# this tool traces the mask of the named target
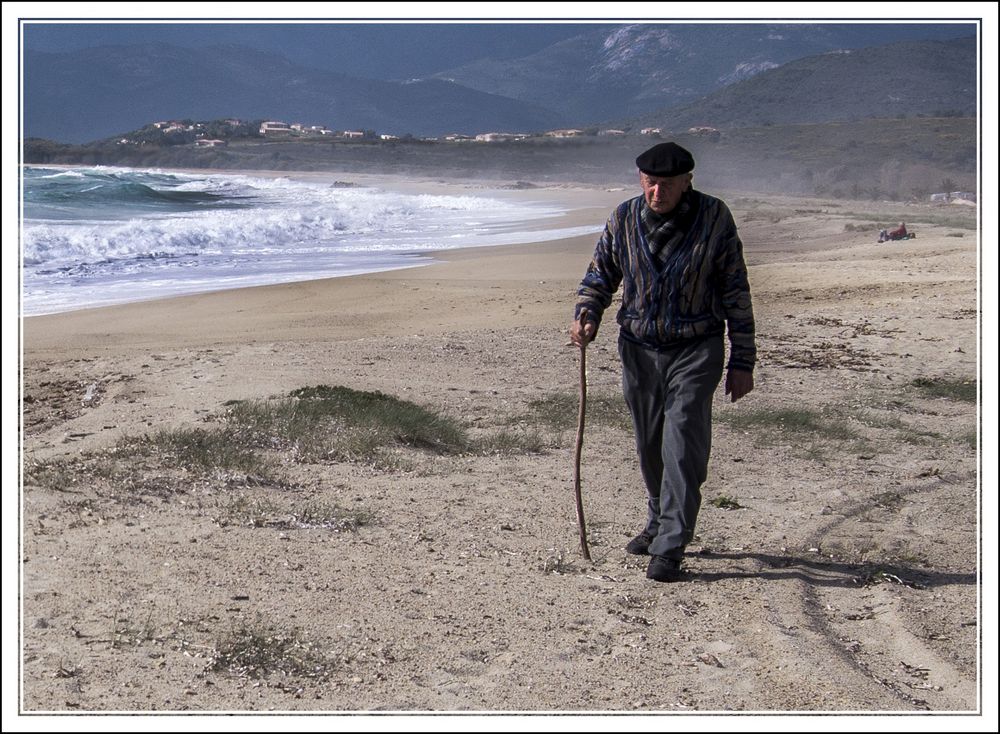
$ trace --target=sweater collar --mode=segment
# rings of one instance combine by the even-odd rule
[[[676,207],[670,212],[666,214],[659,214],[650,208],[644,197],[642,199],[640,214],[644,226],[647,232],[653,232],[665,225],[671,223],[679,224],[687,218],[691,211],[693,198],[692,190],[688,189],[682,196]]]

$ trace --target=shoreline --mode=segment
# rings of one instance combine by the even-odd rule
[[[135,171],[153,171],[196,176],[242,176],[334,185],[338,184],[417,196],[428,195],[486,197],[524,203],[538,203],[557,206],[562,212],[554,216],[516,220],[495,229],[494,237],[512,236],[516,241],[508,243],[393,251],[371,250],[370,265],[341,264],[344,272],[320,275],[291,275],[284,281],[275,273],[248,276],[257,282],[228,285],[219,281],[202,286],[177,284],[161,295],[139,296],[69,308],[55,306],[54,310],[23,313],[23,301],[19,301],[19,317],[29,319],[164,300],[224,291],[354,277],[430,266],[448,260],[446,254],[458,250],[470,250],[531,245],[579,236],[570,232],[591,228],[595,243],[609,208],[608,203],[624,191],[613,188],[584,186],[510,185],[501,183],[436,179],[416,180],[400,176],[357,175],[346,172],[309,172],[249,171],[116,167],[112,166],[24,165],[23,168],[49,168],[63,170],[86,168],[102,168]],[[547,233],[556,233],[556,237],[542,236]]]
[[[400,302],[398,288],[420,288],[406,283],[450,283],[454,296],[462,299],[473,313],[477,287],[500,281],[537,282],[542,285],[561,281],[562,288],[571,287],[583,276],[597,237],[579,236],[555,240],[435,251],[433,260],[419,265],[334,277],[216,290],[41,315],[23,316],[24,352],[56,350],[97,342],[104,350],[115,344],[125,349],[146,343],[154,343],[171,334],[198,333],[197,341],[220,343],[240,342],[256,331],[269,332],[285,318],[294,318],[299,326],[333,312],[349,313],[357,304],[370,298],[385,303],[384,310],[393,313],[392,322],[385,324],[383,336],[410,334],[423,324],[411,307]],[[344,338],[359,338],[374,333],[350,324],[330,324],[330,329]],[[563,273],[560,264],[565,253],[579,253],[579,272]],[[214,332],[211,328],[213,317],[227,316],[226,326]],[[283,334],[282,341],[293,341],[302,335],[293,328]],[[109,324],[117,324],[117,330],[109,330]]]

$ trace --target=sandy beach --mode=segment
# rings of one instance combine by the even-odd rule
[[[750,267],[760,354],[755,392],[735,406],[717,396],[713,454],[697,536],[686,557],[689,582],[661,585],[644,578],[645,562],[622,549],[642,523],[645,499],[623,400],[612,318],[588,351],[590,403],[584,452],[583,491],[593,562],[580,557],[572,483],[578,352],[565,346],[575,290],[593,251],[596,235],[533,244],[441,252],[430,266],[367,275],[218,292],[23,319],[23,342],[22,704],[25,712],[140,711],[441,712],[978,712],[981,706],[979,472],[977,453],[977,231],[969,208],[771,197],[721,192],[736,214]],[[293,391],[322,385],[383,393],[448,418],[465,432],[466,443],[448,448],[394,440],[371,455],[320,455],[279,439],[254,443],[255,469],[188,466],[158,435],[206,436],[233,426],[233,405],[286,401]],[[565,186],[530,191],[568,203],[573,210],[559,226],[600,226],[613,206],[638,192]],[[877,245],[878,228],[905,218],[917,239]]]

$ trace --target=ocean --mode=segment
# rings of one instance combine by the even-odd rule
[[[23,168],[22,263],[22,314],[35,315],[200,292],[382,271],[432,262],[427,253],[435,250],[539,241],[595,232],[593,227],[562,228],[543,226],[566,212],[554,203],[488,195],[439,195],[404,193],[381,187],[365,187],[225,173],[196,173],[104,167],[50,168],[33,166]]]

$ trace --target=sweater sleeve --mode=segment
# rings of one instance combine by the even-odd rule
[[[621,207],[609,217],[602,235],[596,247],[593,258],[579,287],[574,319],[578,321],[582,310],[586,309],[589,321],[595,325],[595,337],[602,320],[604,311],[610,306],[613,296],[620,284],[623,276],[618,255],[621,214]]]
[[[727,324],[730,347],[730,356],[728,367],[753,371],[756,362],[755,325],[747,270],[743,253],[743,246],[731,213],[726,209],[723,215],[722,240],[717,263],[719,278],[718,285]]]

